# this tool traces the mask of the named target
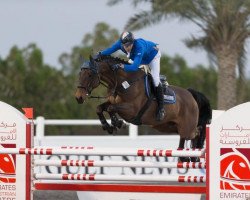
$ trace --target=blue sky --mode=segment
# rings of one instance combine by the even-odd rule
[[[21,48],[26,46],[33,41],[41,48],[44,54],[44,58],[45,62],[59,68],[58,57],[64,52],[70,52],[72,47],[79,44],[82,40],[85,34],[91,32],[97,23],[103,21],[107,23],[112,27],[122,31],[125,24],[129,17],[140,10],[147,8],[147,5],[142,5],[142,7],[135,9],[130,5],[129,0],[112,7],[107,6],[107,0],[6,0],[0,0],[0,22],[1,26],[0,33],[0,56],[5,58],[12,46],[17,45]],[[175,21],[163,22],[158,25],[143,29],[134,33],[136,37],[142,37],[160,44],[161,50],[171,56],[178,54],[184,57],[187,61],[189,65],[193,66],[200,63],[206,65],[209,63],[205,52],[192,50],[186,48],[182,40],[188,37],[192,34],[201,34],[199,28],[192,24],[180,23],[176,19]],[[250,73],[250,67],[248,66],[248,73]],[[249,44],[248,51],[250,51]]]

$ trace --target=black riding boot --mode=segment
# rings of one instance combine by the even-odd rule
[[[164,116],[165,116],[164,103],[163,89],[161,83],[157,86],[159,87],[156,87],[156,98],[158,105],[156,116],[157,121],[159,121],[163,120]]]

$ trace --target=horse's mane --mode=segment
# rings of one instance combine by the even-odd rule
[[[110,55],[100,55],[99,59],[101,60],[99,61],[114,62],[124,64],[129,64],[129,62],[125,60],[118,57],[114,57]]]

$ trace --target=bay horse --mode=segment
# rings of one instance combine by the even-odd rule
[[[126,121],[138,125],[142,124],[149,125],[153,128],[165,133],[178,133],[180,136],[179,144],[178,148],[183,150],[186,140],[191,140],[191,148],[203,148],[205,137],[205,132],[206,124],[210,123],[212,112],[209,101],[203,94],[192,89],[186,89],[175,86],[168,86],[176,93],[176,102],[173,104],[165,104],[164,108],[166,113],[165,118],[161,121],[157,121],[156,116],[157,102],[148,97],[145,93],[144,86],[145,72],[141,70],[128,73],[121,69],[114,69],[114,65],[119,63],[128,64],[126,61],[116,57],[102,55],[95,59],[90,55],[90,62],[83,62],[79,76],[79,84],[76,91],[75,96],[76,99],[79,104],[83,103],[91,93],[93,89],[97,87],[102,83],[107,87],[107,101],[97,106],[96,112],[101,122],[103,129],[111,133],[117,128],[121,128],[123,121],[117,118],[116,114]],[[103,113],[104,111],[109,113],[111,120],[111,125],[107,122]],[[198,161],[198,158],[180,158],[181,161]]]

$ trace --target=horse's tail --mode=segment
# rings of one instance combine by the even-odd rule
[[[196,101],[198,105],[199,111],[198,127],[200,134],[199,134],[196,146],[196,148],[203,148],[204,143],[206,136],[206,124],[210,124],[211,123],[212,115],[212,111],[209,100],[207,98],[205,95],[193,89],[189,88],[188,90],[192,95]]]

